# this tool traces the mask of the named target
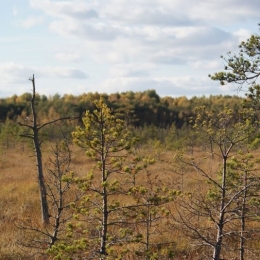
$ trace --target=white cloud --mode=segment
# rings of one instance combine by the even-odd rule
[[[88,23],[76,20],[71,19],[67,19],[65,20],[61,20],[53,21],[50,25],[50,29],[54,32],[59,34],[63,36],[71,36],[80,38],[91,41],[91,40],[98,41],[109,41],[113,40],[117,37],[119,33],[119,29],[115,27],[106,25],[106,24],[100,22],[92,23]]]
[[[99,13],[103,16],[109,17],[111,19],[122,22],[122,21],[141,24],[171,25],[174,24],[179,26],[192,24],[211,23],[224,24],[238,22],[242,20],[246,21],[248,19],[253,17],[257,19],[259,18],[258,11],[260,7],[260,2],[257,0],[248,1],[238,0],[214,0],[208,1],[200,0],[196,1],[184,0],[181,1],[177,0],[158,0],[142,1],[138,0],[134,1],[118,0],[113,0],[109,1],[101,1]]]
[[[37,68],[32,69],[32,65],[25,66],[20,64],[31,64],[26,62],[9,64],[10,70],[5,63],[4,68],[0,66],[0,71],[7,73],[6,77],[19,80],[26,75],[36,72],[38,76],[53,79],[65,79],[64,85],[68,84],[68,79],[84,79],[88,77],[78,66],[80,64],[89,72],[88,82],[92,80],[93,87],[88,84],[88,89],[96,91],[97,87],[101,86],[100,90],[108,92],[130,90],[144,90],[148,88],[155,88],[161,95],[175,95],[183,93],[191,94],[216,93],[226,93],[230,91],[230,87],[222,88],[215,82],[211,82],[206,76],[213,71],[222,70],[223,65],[219,56],[230,51],[235,52],[240,41],[249,37],[251,33],[247,26],[247,21],[258,21],[259,17],[260,2],[256,0],[249,1],[233,0],[228,1],[220,0],[207,1],[203,0],[194,1],[186,0],[134,0],[130,1],[122,0],[89,0],[30,0],[31,16],[22,21],[21,25],[26,29],[40,24],[47,25],[49,34],[44,35],[44,39],[49,39],[44,46],[40,43],[38,48],[33,49],[35,57],[37,57]],[[10,72],[12,68],[15,72],[12,77]],[[28,47],[27,53],[31,53]],[[34,45],[38,44],[36,39]]]
[[[82,61],[82,58],[79,53],[73,53],[63,52],[59,52],[61,53],[57,53],[55,56],[56,59],[63,62],[77,62]]]
[[[16,5],[13,5],[13,10],[12,11],[14,16],[17,16],[18,14],[18,9]]]
[[[142,64],[130,63],[128,64],[123,64],[117,65],[111,69],[109,71],[111,76],[116,77],[140,77],[149,76],[149,73],[155,70],[156,70],[156,68],[154,64]]]
[[[32,75],[34,73],[33,69],[30,68],[20,64],[17,64],[13,62],[10,62],[6,63],[1,63],[0,66],[0,72],[1,76],[0,78],[0,82],[13,83],[23,83],[28,80],[28,76]]]
[[[44,11],[45,13],[54,17],[64,18],[68,17],[76,19],[89,19],[98,17],[98,14],[92,6],[85,1],[79,0],[81,1],[62,1],[58,2],[47,0],[30,0],[31,7],[36,9],[40,9]]]
[[[149,78],[135,77],[130,78],[128,77],[122,77],[112,78],[104,81],[100,86],[100,92],[112,93],[126,91],[143,91],[149,89],[156,89],[157,93],[161,96],[177,96],[184,95],[188,97],[191,97],[196,95],[200,96],[205,94],[205,92],[212,94],[228,94],[230,90],[230,86],[224,89],[216,83],[211,81],[207,76],[201,78],[197,77],[189,76],[177,76],[175,77],[153,77]],[[90,90],[94,92],[94,88]]]
[[[87,77],[87,75],[82,71],[74,68],[62,67],[54,67],[50,68],[47,68],[39,69],[39,75],[42,76],[52,77],[65,78],[84,79],[88,78]]]
[[[221,70],[223,66],[223,63],[222,63],[219,58],[218,60],[207,60],[197,61],[191,62],[189,63],[191,67],[197,70],[208,70],[206,71],[213,70]]]
[[[215,58],[237,46],[241,38],[242,30],[234,34],[225,31],[211,24],[222,24],[227,19],[231,21],[233,20],[242,19],[245,13],[254,13],[255,9],[249,8],[243,9],[246,5],[241,1],[241,6],[237,6],[237,1],[233,0],[227,3],[223,0],[219,1],[214,0],[209,2],[203,1],[152,0],[148,2],[143,0],[129,1],[124,0],[98,1],[62,1],[58,2],[47,0],[31,0],[31,6],[41,10],[54,19],[50,23],[50,29],[63,37],[75,37],[83,43],[86,47],[90,46],[85,53],[97,61],[117,63],[126,63],[135,61],[144,63],[151,62],[158,64],[183,64],[213,57]],[[65,59],[67,58],[57,56],[57,58]],[[226,4],[223,10],[223,4]],[[255,5],[260,5],[255,2]]]
[[[243,41],[249,38],[252,34],[249,30],[243,29],[239,29],[239,30],[234,32],[233,35],[238,38],[239,42]]]
[[[26,19],[21,21],[21,26],[27,29],[32,27],[38,25],[42,24],[44,22],[44,18],[42,17],[35,16],[31,16]]]
[[[38,75],[36,76],[38,77],[57,78],[67,78],[82,79],[86,79],[87,75],[82,71],[74,68],[66,67],[54,67],[40,68],[30,67],[19,64],[12,62],[8,62],[10,63],[1,63],[0,66],[0,72],[1,76],[0,81],[5,82],[16,83],[20,83],[27,82],[28,77],[32,76],[34,74]]]

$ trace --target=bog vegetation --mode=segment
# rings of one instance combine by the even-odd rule
[[[33,76],[33,92],[0,100],[0,167],[1,171],[0,210],[0,259],[98,259],[102,260],[123,259],[167,260],[172,259],[217,259],[260,259],[260,214],[259,105],[260,88],[257,83],[259,72],[259,37],[255,35],[240,45],[241,52],[237,55],[229,55],[223,58],[226,65],[224,72],[218,72],[210,77],[214,80],[219,80],[221,84],[233,83],[247,90],[245,97],[229,96],[217,96],[185,98],[159,97],[154,90],[109,94],[89,93],[78,96],[68,95],[41,96],[36,93]]]

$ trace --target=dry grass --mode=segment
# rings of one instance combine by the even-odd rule
[[[20,248],[15,244],[19,233],[14,223],[18,220],[29,216],[36,219],[40,222],[40,210],[35,158],[31,149],[27,147],[23,150],[18,146],[14,149],[3,149],[0,158],[0,181],[1,185],[0,192],[0,259],[27,259]],[[200,190],[207,193],[207,185],[204,186],[203,178],[191,167],[174,163],[174,152],[166,151],[157,156],[155,151],[153,156],[157,157],[157,162],[149,168],[152,178],[158,176],[162,184],[172,189],[183,189],[186,191],[191,191],[198,188],[198,183],[200,183]],[[171,259],[199,259],[199,250],[194,250],[189,244],[189,239],[183,235],[182,227],[173,226],[166,238],[173,237],[175,251],[180,253]],[[71,168],[80,176],[84,176],[91,167],[92,163],[84,154],[82,150],[76,146],[72,146],[72,161]],[[207,160],[201,162],[203,166],[216,175],[221,160],[216,158]],[[51,150],[49,145],[48,150],[43,150],[44,161],[51,155]],[[204,151],[198,151],[194,156],[202,157]],[[139,175],[137,180],[142,181],[145,176]],[[260,246],[253,240],[251,243],[256,247]],[[260,156],[260,150],[255,153],[256,158]],[[147,154],[147,151],[139,151],[143,154]],[[256,222],[254,224],[258,229],[259,227]],[[153,153],[150,149],[148,155]]]
[[[1,185],[0,194],[0,226],[1,230],[0,237],[0,259],[13,259],[10,257],[14,256],[14,260],[19,255],[20,251],[16,244],[17,232],[17,228],[14,226],[16,221],[28,214],[37,216],[40,209],[38,204],[39,198],[37,187],[37,180],[35,172],[35,167],[36,169],[34,158],[28,156],[31,152],[28,150],[23,151],[19,149],[10,149],[3,151],[0,164],[0,181]]]

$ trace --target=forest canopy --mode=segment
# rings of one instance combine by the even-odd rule
[[[138,127],[143,126],[152,125],[165,128],[174,125],[179,129],[188,123],[190,117],[195,115],[195,107],[201,106],[205,106],[209,109],[215,109],[219,111],[228,105],[235,113],[242,104],[245,98],[234,96],[214,95],[188,98],[184,96],[178,97],[160,97],[155,90],[147,90],[142,92],[135,92],[131,91],[119,93],[108,94],[92,93],[86,93],[76,96],[70,94],[49,96],[36,94],[36,103],[39,114],[39,118],[45,118],[47,119],[69,115],[78,116],[80,119],[87,109],[93,111],[93,101],[102,96],[110,108],[114,109],[127,107],[131,109],[136,118],[134,126]],[[23,119],[30,116],[30,110],[28,105],[31,98],[31,93],[25,93],[19,96],[17,94],[7,98],[0,99],[0,122],[4,122],[7,120],[15,121]]]

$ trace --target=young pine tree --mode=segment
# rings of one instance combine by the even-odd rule
[[[112,252],[130,239],[131,231],[128,227],[130,225],[129,220],[124,212],[126,208],[133,205],[134,201],[129,198],[128,192],[133,184],[133,179],[132,172],[136,173],[142,169],[141,162],[135,162],[135,157],[132,150],[137,140],[128,129],[126,121],[122,120],[122,114],[118,114],[117,111],[112,112],[101,97],[95,104],[96,108],[93,112],[87,111],[82,119],[84,127],[77,127],[72,134],[74,143],[85,150],[87,156],[91,158],[91,168],[83,179],[75,179],[79,189],[84,190],[85,196],[81,201],[80,206],[75,206],[75,221],[69,226],[70,234],[73,242],[69,245],[64,243],[59,246],[53,248],[52,252],[63,259],[67,257],[81,257],[89,259],[116,259]]]

